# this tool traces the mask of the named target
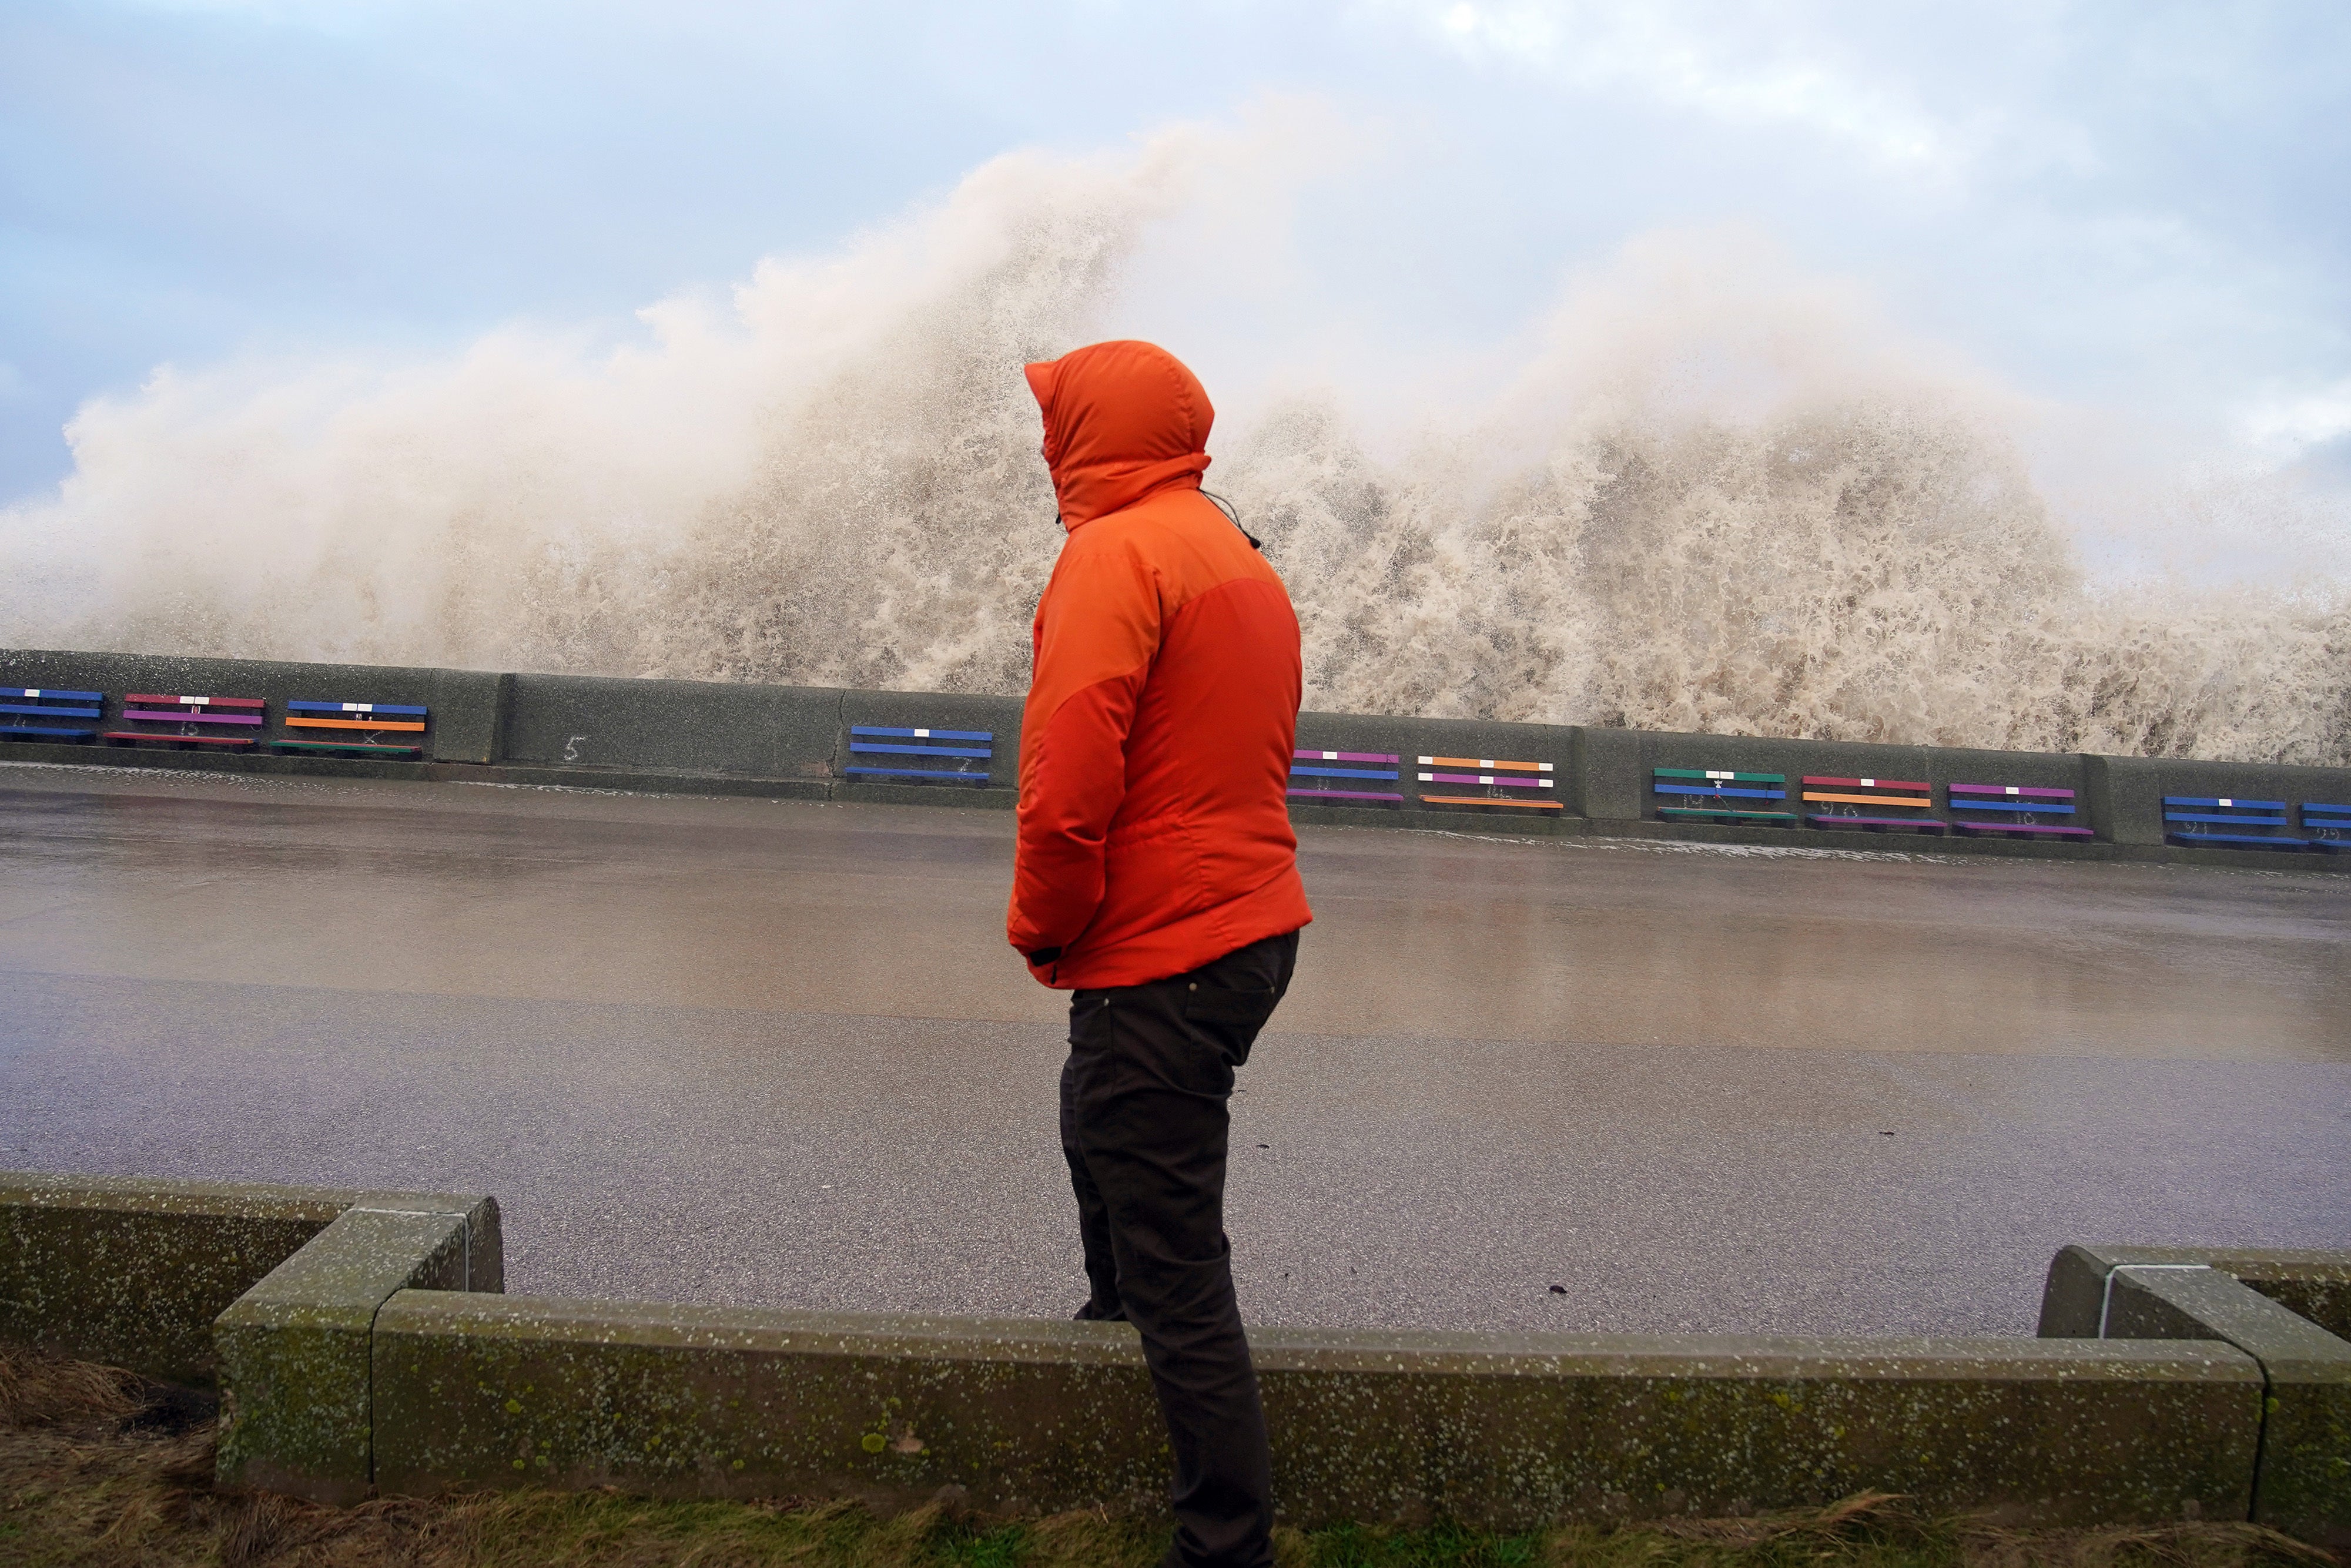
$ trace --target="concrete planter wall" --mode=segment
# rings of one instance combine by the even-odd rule
[[[487,1487],[607,1487],[674,1496],[843,1495],[889,1510],[948,1496],[994,1509],[1164,1509],[1165,1445],[1136,1339],[1125,1325],[819,1313],[502,1295],[496,1204],[490,1198],[14,1175],[0,1177],[0,1336],[177,1375],[215,1372],[225,1387],[222,1479],[329,1500]],[[2351,1253],[2245,1253],[2068,1248],[2052,1265],[2040,1338],[1787,1339],[1758,1337],[1485,1334],[1264,1329],[1253,1334],[1273,1434],[1278,1498],[1290,1522],[1457,1521],[1498,1527],[1801,1506],[1873,1488],[2027,1524],[2254,1519],[2323,1542],[2351,1543],[2351,1345],[2281,1301],[2314,1302],[2338,1329]],[[203,1322],[212,1354],[191,1353]]]
[[[1524,835],[1579,833],[1834,848],[1926,848],[1940,852],[2351,870],[2351,852],[2201,848],[2166,843],[2161,798],[2168,794],[2351,804],[2351,769],[1654,733],[1576,727],[1308,713],[1300,716],[1301,747],[1397,755],[1402,809],[1294,803],[1298,821],[1348,825],[1459,829]],[[293,756],[211,756],[162,749],[19,743],[0,744],[1,759],[354,777],[474,779],[622,789],[1008,808],[1015,803],[1021,702],[1005,697],[31,651],[0,651],[0,685],[104,690],[110,726],[125,691],[210,692],[266,697],[275,737],[287,698],[423,703],[434,709],[422,761],[371,761]],[[2095,830],[2096,840],[2064,842],[1798,827],[1743,826],[1659,820],[1650,783],[1657,767],[1913,779],[1930,783],[1939,807],[1953,782],[2038,784],[2076,790],[2076,823]],[[850,727],[862,724],[987,730],[995,735],[986,783],[858,781],[846,775]],[[1424,754],[1552,763],[1560,811],[1420,807],[1412,765]]]

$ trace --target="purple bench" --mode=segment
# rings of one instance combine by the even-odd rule
[[[2073,819],[2076,811],[2075,792],[2067,789],[2025,786],[1952,783],[1948,791],[1952,827],[1964,833],[2035,838],[2094,838],[2093,831],[2067,821],[2051,821],[2047,818]],[[1964,818],[1961,812],[1979,813]]]

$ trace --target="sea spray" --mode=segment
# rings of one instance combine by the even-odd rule
[[[92,404],[72,427],[78,467],[57,499],[13,508],[0,528],[0,643],[1009,694],[1026,685],[1029,616],[1060,540],[1021,364],[1128,329],[1122,266],[1198,183],[1203,133],[1174,132],[1122,162],[1013,156],[979,170],[940,207],[815,263],[764,265],[723,310],[681,299],[645,312],[649,341],[610,347],[502,332],[446,364],[165,371],[134,400]],[[1667,283],[1644,300],[1614,285],[1572,296],[1550,342],[1489,407],[1433,415],[1417,436],[1375,452],[1334,394],[1259,400],[1255,418],[1220,424],[1211,484],[1237,502],[1290,584],[1303,627],[1311,707],[1951,745],[2351,764],[2351,599],[2335,583],[2304,592],[2090,586],[2035,490],[1996,398],[1893,362],[1829,289],[1727,290],[1654,244],[1624,265]]]

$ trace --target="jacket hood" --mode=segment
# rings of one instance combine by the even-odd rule
[[[1210,460],[1204,448],[1215,413],[1203,387],[1184,363],[1155,345],[1137,340],[1114,340],[1081,348],[1055,360],[1025,366],[1025,373],[1044,417],[1043,454],[1052,476],[1062,522],[1070,531],[1162,489],[1197,486]]]

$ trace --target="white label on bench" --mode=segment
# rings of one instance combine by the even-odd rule
[[[1876,782],[1874,779],[1864,778],[1858,780],[1860,787],[1875,788]]]
[[[38,698],[42,694],[39,689],[26,688],[23,694],[28,698]]]
[[[1434,781],[1433,774],[1423,772],[1418,775],[1418,780],[1424,782]]]
[[[1555,770],[1553,764],[1546,762],[1538,764],[1539,770],[1544,772],[1552,772]]]
[[[1730,779],[1735,778],[1735,772],[1708,770],[1704,775],[1707,779],[1717,780]]]
[[[1338,754],[1334,751],[1323,751],[1320,753],[1321,759],[1334,760],[1338,758]]]
[[[2230,799],[2223,798],[2218,800],[2217,805],[2220,807],[2233,807],[2234,801]]]
[[[912,736],[916,738],[929,738],[931,732],[926,728],[914,728],[912,732]]]
[[[1537,782],[1539,788],[1553,788],[1553,781],[1549,779],[1539,779]]]
[[[1432,756],[1421,756],[1417,758],[1418,763],[1425,766],[1434,765],[1435,759]]]
[[[205,696],[197,696],[181,695],[177,699],[180,704],[191,706],[205,706],[212,700]]]
[[[345,703],[340,705],[341,710],[347,712],[367,713],[372,711],[372,705],[366,704]]]
[[[2005,787],[2005,793],[2011,796],[2019,795],[2022,792],[2018,787]]]

